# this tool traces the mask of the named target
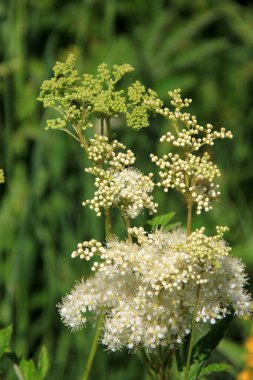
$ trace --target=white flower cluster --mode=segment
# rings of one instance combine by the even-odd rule
[[[145,232],[143,228],[132,228],[128,231],[137,238],[137,243],[123,242],[113,240],[109,241],[105,247],[95,241],[80,246],[79,255],[83,250],[85,258],[90,258],[97,252],[101,259],[93,264],[94,276],[86,281],[81,281],[63,301],[59,308],[63,322],[73,330],[81,328],[86,322],[86,311],[94,311],[95,315],[103,313],[105,316],[101,341],[112,351],[125,347],[132,349],[143,347],[151,350],[159,346],[165,346],[174,347],[183,340],[190,330],[196,302],[197,302],[197,316],[195,321],[199,324],[209,322],[213,323],[231,313],[241,316],[248,315],[250,303],[249,295],[244,291],[246,280],[243,264],[239,260],[228,255],[229,248],[222,239],[223,228],[218,228],[216,236],[208,237],[204,235],[204,229],[197,230],[187,238],[185,230],[177,230],[170,232],[159,230],[149,234]]]
[[[157,103],[153,101],[153,106],[156,112],[166,118],[171,124],[175,132],[175,135],[170,132],[161,137],[160,141],[172,142],[173,145],[177,147],[183,147],[191,151],[197,151],[204,145],[214,145],[214,140],[218,138],[231,138],[233,137],[232,133],[221,127],[220,131],[213,131],[213,127],[210,123],[205,126],[199,125],[196,116],[186,112],[181,112],[182,108],[188,108],[193,99],[181,99],[181,89],[177,89],[173,91],[169,91],[168,95],[172,98],[171,105],[176,108],[173,112],[167,108],[157,108]],[[149,100],[151,106],[152,100]]]
[[[161,179],[159,185],[164,187],[164,191],[168,192],[168,188],[175,188],[185,194],[186,198],[197,204],[197,214],[200,214],[202,210],[208,211],[212,208],[211,201],[219,196],[218,186],[213,182],[216,176],[221,176],[217,166],[213,164],[207,152],[200,156],[196,156],[195,152],[205,145],[214,145],[214,140],[218,138],[233,138],[232,133],[222,128],[218,131],[213,131],[213,127],[210,123],[205,126],[199,125],[196,116],[186,112],[182,112],[182,108],[188,107],[192,100],[188,99],[182,100],[180,90],[178,89],[168,93],[172,99],[171,103],[175,108],[174,112],[166,108],[157,108],[156,103],[153,104],[155,111],[166,118],[170,123],[174,132],[168,132],[161,137],[160,141],[170,143],[174,146],[182,149],[182,157],[178,154],[170,153],[159,158],[151,153],[151,159],[161,170],[159,173]]]
[[[166,193],[169,188],[174,188],[184,194],[187,198],[191,197],[192,201],[197,204],[197,214],[200,214],[202,210],[208,211],[212,209],[211,200],[216,199],[220,194],[218,185],[213,182],[216,177],[220,176],[220,172],[217,166],[213,164],[210,160],[209,154],[206,152],[201,156],[196,156],[190,153],[188,155],[186,160],[180,158],[178,154],[174,154],[170,153],[159,158],[151,153],[151,161],[155,163],[160,168],[159,175],[161,179],[157,186],[163,186]]]
[[[154,188],[154,184],[152,180],[153,174],[151,173],[147,176],[144,175],[139,171],[133,168],[128,168],[118,172],[114,173],[112,177],[111,184],[115,191],[116,189],[113,203],[121,209],[123,214],[132,218],[137,217],[144,208],[148,209],[150,214],[156,213],[158,204],[153,202],[153,197],[154,196],[150,195]]]
[[[95,210],[99,217],[101,214],[101,208],[108,208],[113,205],[121,209],[124,216],[134,218],[139,215],[144,208],[147,208],[151,215],[157,211],[157,205],[153,200],[151,193],[154,187],[152,179],[153,174],[151,172],[147,177],[134,168],[129,166],[135,162],[135,157],[131,150],[127,150],[127,152],[117,152],[118,148],[124,150],[127,148],[116,140],[110,144],[107,137],[99,135],[95,135],[91,142],[88,153],[89,158],[95,165],[85,171],[96,175],[95,185],[98,189],[95,193],[93,199],[84,201],[83,206],[89,204],[90,208]]]

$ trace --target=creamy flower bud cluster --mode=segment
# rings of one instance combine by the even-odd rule
[[[80,76],[76,67],[75,58],[71,53],[65,62],[57,62],[53,69],[54,75],[51,79],[43,82],[38,100],[43,102],[44,107],[50,107],[58,111],[62,116],[47,121],[47,129],[68,129],[70,124],[75,129],[80,127],[83,129],[93,126],[93,122],[94,116],[105,119],[118,116],[119,113],[126,113],[126,98],[123,90],[116,90],[115,87],[119,80],[128,73],[134,70],[130,64],[114,65],[111,72],[105,62],[98,66],[97,75],[85,74]]]
[[[176,347],[190,331],[195,304],[197,289],[199,290],[199,297],[197,307],[196,322],[200,325],[207,322],[213,323],[231,313],[241,316],[249,315],[250,299],[244,288],[247,281],[242,263],[237,259],[228,255],[229,248],[222,238],[222,234],[225,230],[221,228],[217,228],[217,235],[210,237],[204,236],[204,229],[197,230],[187,238],[184,230],[176,230],[172,232],[157,230],[152,233],[145,232],[143,228],[132,228],[128,231],[138,240],[136,242],[109,240],[105,247],[95,241],[80,243],[74,256],[83,254],[86,259],[90,259],[93,255],[98,254],[100,259],[93,264],[94,277],[76,284],[71,293],[65,297],[59,307],[60,312],[63,322],[73,330],[81,328],[86,322],[87,316],[85,311],[94,311],[95,315],[103,313],[105,316],[101,340],[112,351],[125,347],[133,350],[142,347],[152,350],[160,346]]]
[[[181,89],[177,89],[173,91],[169,91],[168,95],[172,98],[171,105],[176,108],[172,111],[166,107],[157,107],[157,102],[151,100],[147,101],[155,110],[159,114],[166,118],[172,126],[174,133],[169,132],[162,136],[160,140],[161,142],[165,141],[171,143],[177,147],[183,147],[190,151],[197,151],[204,145],[214,145],[214,140],[218,138],[224,139],[233,137],[232,133],[221,127],[220,131],[214,131],[213,126],[209,123],[204,126],[199,125],[196,116],[186,112],[181,112],[182,108],[188,108],[193,99],[181,99]]]
[[[143,209],[148,209],[151,215],[157,211],[157,205],[153,200],[151,193],[154,187],[152,179],[152,173],[146,176],[136,169],[130,166],[136,161],[133,153],[130,149],[124,152],[118,150],[126,150],[125,146],[116,140],[109,143],[106,136],[96,135],[90,141],[90,145],[88,151],[88,157],[95,165],[84,170],[96,176],[95,185],[98,189],[95,193],[93,199],[84,201],[83,204],[84,206],[89,204],[89,207],[95,211],[99,217],[101,214],[101,208],[109,208],[114,205],[119,208],[124,216],[134,218],[139,215]]]
[[[144,86],[138,81],[135,81],[128,89],[128,100],[129,98],[128,106],[128,110],[126,116],[127,125],[137,130],[149,126],[149,113],[153,111],[154,103],[158,107],[162,107],[162,101],[157,97],[157,93],[150,89],[146,90]]]
[[[212,208],[211,201],[217,198],[220,194],[218,185],[214,183],[215,178],[220,176],[220,172],[217,166],[213,164],[208,153],[206,152],[200,156],[196,156],[195,152],[205,145],[214,145],[214,140],[218,138],[232,138],[232,133],[222,128],[218,131],[214,131],[212,125],[208,124],[204,127],[198,124],[197,117],[186,112],[182,112],[182,108],[190,106],[191,99],[182,99],[179,89],[168,93],[172,98],[171,104],[176,108],[173,112],[167,108],[157,108],[156,103],[153,101],[153,106],[157,113],[165,117],[170,123],[173,129],[173,133],[169,131],[161,137],[160,141],[170,143],[175,147],[180,148],[182,153],[169,153],[160,158],[151,153],[151,161],[155,163],[160,169],[159,174],[161,181],[157,184],[164,187],[164,191],[167,192],[169,188],[174,188],[181,192],[185,196],[187,203],[191,202],[196,203],[197,209],[197,214],[201,214],[202,210],[208,211]],[[152,106],[152,100],[148,103]]]
[[[2,169],[0,169],[0,183],[4,183],[5,179],[4,178],[4,173]]]
[[[200,214],[202,210],[208,211],[212,208],[211,201],[220,195],[219,186],[213,182],[215,178],[220,176],[220,172],[217,166],[213,164],[208,153],[206,152],[201,156],[196,156],[190,153],[187,155],[187,159],[181,159],[179,155],[171,153],[164,155],[161,159],[151,153],[151,161],[155,163],[160,168],[159,175],[161,179],[157,186],[163,186],[165,192],[167,192],[169,188],[174,188],[182,193],[187,199],[191,198],[197,205],[197,214]]]

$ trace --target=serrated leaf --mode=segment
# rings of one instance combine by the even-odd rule
[[[232,368],[231,365],[223,363],[217,363],[215,364],[211,364],[206,367],[201,371],[199,379],[200,378],[203,378],[201,377],[217,372],[222,372],[228,370]]]
[[[147,222],[153,229],[159,227],[163,227],[165,228],[174,216],[175,214],[174,212],[170,212],[170,213],[159,215],[153,218]]]
[[[11,351],[10,348],[10,341],[13,330],[13,329],[12,325],[9,325],[9,326],[5,328],[0,330],[0,358],[3,354],[8,353]]]
[[[48,371],[49,367],[49,359],[47,350],[45,346],[42,346],[42,347],[39,354],[38,364],[38,368],[41,380],[42,379],[44,379]]]

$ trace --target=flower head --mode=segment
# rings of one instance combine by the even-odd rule
[[[70,294],[63,301],[59,308],[64,323],[73,329],[77,329],[83,326],[86,321],[86,310],[92,310],[96,314],[105,313],[105,317],[101,341],[113,351],[125,346],[131,349],[136,349],[143,346],[150,350],[160,346],[167,346],[174,347],[183,340],[190,330],[197,290],[199,295],[196,322],[199,324],[209,322],[213,323],[231,313],[241,316],[249,314],[249,296],[244,290],[246,279],[243,266],[239,260],[228,255],[230,249],[222,239],[222,229],[218,229],[217,235],[210,237],[205,236],[203,229],[197,230],[187,238],[184,230],[177,230],[170,232],[159,230],[149,234],[141,228],[131,228],[130,233],[138,239],[136,243],[113,240],[109,241],[105,247],[95,241],[93,243],[85,242],[79,252],[75,252],[75,257],[82,252],[83,258],[89,259],[94,255],[100,255],[100,260],[93,263],[94,277],[78,283]]]
[[[186,112],[182,112],[182,109],[187,107],[191,104],[191,99],[181,99],[180,90],[174,90],[168,94],[172,98],[171,105],[175,108],[173,111],[168,108],[157,107],[156,102],[149,101],[149,104],[153,106],[157,113],[165,117],[172,127],[172,132],[170,131],[161,137],[160,141],[170,143],[174,148],[178,148],[178,153],[171,152],[160,158],[151,153],[151,161],[155,163],[160,169],[159,173],[160,179],[158,185],[163,187],[165,192],[170,188],[174,188],[183,194],[188,204],[192,202],[196,204],[197,214],[201,214],[202,210],[207,211],[212,209],[211,201],[215,199],[220,195],[219,186],[215,183],[216,177],[220,177],[220,172],[217,166],[211,160],[210,155],[206,152],[198,156],[197,152],[205,145],[213,146],[216,139],[232,138],[232,133],[222,128],[218,131],[213,130],[213,126],[209,123],[204,126],[199,125],[196,116]]]
[[[97,190],[94,195],[93,199],[84,201],[83,205],[89,204],[90,208],[95,210],[99,217],[101,214],[101,208],[108,208],[112,206],[118,207],[122,212],[124,216],[134,218],[139,215],[144,208],[148,209],[150,213],[155,213],[158,205],[153,201],[153,197],[150,193],[153,191],[154,185],[152,179],[152,174],[146,176],[136,169],[131,166],[135,161],[135,157],[131,150],[126,151],[126,147],[116,140],[109,144],[107,136],[96,135],[91,140],[88,152],[89,159],[93,162],[93,166],[85,170],[96,176],[95,183]]]

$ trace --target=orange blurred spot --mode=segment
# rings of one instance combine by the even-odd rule
[[[251,371],[243,370],[245,371],[243,371],[238,375],[237,380],[252,380],[253,378],[253,372]]]
[[[245,343],[245,347],[249,354],[253,354],[253,336],[252,336],[248,338]]]

